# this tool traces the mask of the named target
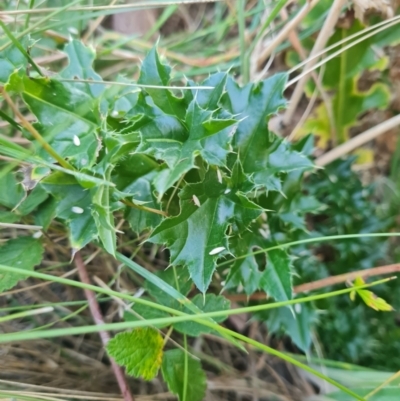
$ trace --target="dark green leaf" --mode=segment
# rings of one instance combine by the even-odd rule
[[[41,242],[31,237],[18,237],[20,238],[8,240],[5,244],[0,247],[0,258],[1,264],[29,271],[33,270],[35,266],[41,263],[44,250]],[[9,272],[0,274],[0,293],[13,287],[21,280],[27,277]]]
[[[192,300],[193,304],[194,304],[203,312],[210,312],[228,310],[230,309],[230,301],[222,296],[217,296],[213,294],[207,294],[204,298],[202,294],[197,294]],[[202,333],[210,333],[214,331],[206,326],[200,324],[193,321],[183,322],[174,324],[175,329],[180,332],[194,337],[198,337]],[[218,323],[223,322],[226,318],[225,316],[217,317],[212,319]],[[187,309],[183,312],[190,314],[192,313]]]
[[[246,294],[250,295],[256,291],[260,286],[261,273],[255,256],[251,254],[243,258],[235,260],[229,270],[228,276],[224,287],[228,289],[242,286]],[[249,231],[239,236],[233,237],[230,242],[230,248],[236,257],[243,256],[253,252],[255,247],[259,246],[257,234],[252,231],[258,228],[256,227],[251,227]]]
[[[75,40],[71,40],[65,47],[64,51],[68,54],[69,63],[67,67],[62,71],[61,75],[63,78],[102,81],[102,77],[95,72],[92,67],[96,55],[94,49],[85,46],[81,41]],[[95,98],[100,96],[104,89],[104,85],[99,84],[81,83],[76,83],[74,87],[80,88],[83,92],[92,94]]]
[[[77,184],[76,180],[72,177],[62,173],[54,173],[43,180],[41,184],[45,190],[53,196],[58,202],[56,208],[56,216],[66,221],[69,228],[69,237],[72,248],[78,250],[80,249],[97,237],[98,233],[96,225],[92,215],[92,197],[90,191],[86,190]]]
[[[272,309],[267,316],[267,322],[268,328],[271,333],[279,333],[283,330],[302,351],[308,352],[311,344],[312,339],[311,335],[312,333],[310,329],[315,322],[316,318],[316,313],[308,304],[299,304],[292,308],[286,308],[288,307]]]
[[[167,313],[158,309],[153,308],[149,306],[141,304],[136,304],[132,306],[132,311],[125,311],[124,316],[124,321],[137,321],[145,319],[146,320],[162,318],[170,317],[171,316]],[[157,325],[157,327],[161,329],[161,328],[169,326],[169,324],[164,324],[162,325]],[[142,299],[146,299],[144,296]]]
[[[266,293],[277,301],[286,301],[292,299],[292,283],[291,260],[286,252],[278,249],[267,252],[267,265],[265,270],[262,275],[260,282],[261,287]]]
[[[147,55],[142,64],[140,75],[138,83],[147,85],[168,86],[170,81],[170,75],[171,67],[161,63],[155,47]],[[153,100],[154,104],[166,113],[177,117],[182,120],[185,115],[185,108],[184,99],[176,97],[170,90],[157,88],[145,88],[146,92],[150,95]]]
[[[152,242],[165,244],[169,247],[171,254],[171,263],[176,266],[181,265],[187,267],[194,282],[201,292],[206,292],[216,266],[216,260],[228,252],[227,229],[231,221],[236,221],[242,224],[248,224],[253,220],[258,217],[261,212],[261,208],[249,201],[242,195],[234,192],[219,182],[216,172],[210,170],[202,183],[188,185],[180,192],[181,204],[181,215],[164,220],[154,231],[150,239]]]
[[[96,132],[98,125],[96,112],[95,101],[90,95],[72,86],[75,84],[63,83],[45,78],[31,79],[17,72],[11,75],[7,90],[21,93],[25,102],[37,118],[39,122],[36,127],[40,133],[61,156],[70,160],[80,169],[92,166],[98,154],[100,146]],[[49,156],[44,151],[39,144],[36,144],[39,154],[49,160]]]
[[[167,284],[171,286],[184,296],[188,294],[191,288],[192,284],[189,279],[189,274],[187,269],[181,268],[169,268],[166,270],[156,272],[157,276],[161,279]],[[145,281],[144,286],[150,295],[156,299],[156,301],[164,305],[174,308],[180,308],[180,303],[176,299],[169,295],[159,286],[157,286],[149,281]]]
[[[29,194],[24,201],[20,203],[16,210],[19,213],[24,216],[29,214],[34,210],[48,198],[48,195],[44,189],[39,186],[36,186]]]
[[[26,68],[27,64],[27,60],[23,54],[14,46],[8,46],[6,49],[0,52],[0,82],[5,85],[13,72],[21,68]],[[22,46],[27,47],[28,43],[28,39],[22,39],[21,42]],[[0,47],[3,43],[3,41],[0,41]]]
[[[262,186],[269,190],[280,190],[280,185],[277,173],[289,171],[295,169],[304,169],[312,167],[312,163],[297,152],[291,149],[287,143],[276,138],[268,129],[268,121],[270,116],[276,113],[287,104],[282,94],[286,83],[286,74],[277,74],[257,84],[249,84],[241,88],[232,78],[228,79],[226,87],[227,91],[223,98],[223,103],[229,111],[240,119],[232,144],[234,149],[238,154],[245,174],[251,175],[252,182],[258,186]],[[290,162],[295,162],[294,166]]]
[[[167,384],[170,391],[178,396],[179,401],[199,401],[204,400],[206,388],[206,376],[199,361],[192,358],[183,351],[179,349],[165,351],[161,367],[163,378]],[[186,364],[185,362],[185,358],[187,358]],[[187,367],[185,370],[185,364]]]
[[[24,199],[25,193],[21,184],[17,180],[15,176],[12,172],[9,172],[4,175],[0,177],[0,188],[3,190],[0,190],[0,205],[4,206],[10,209],[14,208]]]
[[[155,182],[156,188],[161,196],[168,189],[184,174],[194,167],[195,158],[198,154],[211,165],[224,166],[229,147],[230,139],[233,132],[231,126],[237,122],[228,113],[216,115],[211,111],[202,109],[194,99],[188,107],[185,121],[187,129],[180,129],[179,123],[175,121],[176,129],[165,121],[170,117],[160,115],[163,121],[163,125],[157,123],[157,131],[152,128],[156,123],[155,121],[140,130],[142,139],[138,152],[145,152],[165,161],[169,167],[160,174]]]

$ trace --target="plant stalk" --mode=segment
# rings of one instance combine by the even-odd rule
[[[134,401],[134,398],[130,391],[126,378],[122,369],[114,360],[113,358],[109,357],[112,369],[117,381],[123,397],[125,401]],[[89,308],[94,321],[96,325],[104,325],[104,320],[101,313],[99,305],[94,292],[84,287],[84,292],[89,304]],[[90,281],[85,264],[79,251],[75,255],[75,262],[81,282],[90,285]],[[103,330],[98,332],[104,348],[110,340],[110,336],[108,332]]]

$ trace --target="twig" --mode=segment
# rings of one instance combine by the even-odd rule
[[[115,11],[125,12],[131,9],[140,9],[145,7],[148,8],[152,7],[157,8],[165,7],[169,5],[179,4],[180,5],[187,5],[197,3],[214,3],[224,1],[222,0],[168,0],[161,3],[157,1],[146,0],[141,2],[136,2],[133,4],[123,4],[111,6],[109,5],[87,6],[81,6],[69,7],[68,11],[72,12],[79,11],[89,12],[92,11],[100,11],[104,10],[112,12]],[[55,7],[48,7],[46,8],[23,9],[15,10],[8,10],[0,12],[0,16],[6,16],[24,14],[30,14],[49,13],[60,8]]]
[[[89,25],[89,29],[87,31],[83,36],[81,40],[82,40],[83,43],[86,43],[90,37],[102,23],[106,16],[107,15],[100,15],[96,20]],[[115,4],[118,0],[112,0],[109,6],[114,6]]]
[[[320,32],[318,37],[310,54],[310,58],[321,51],[325,46],[329,38],[332,34],[335,26],[342,10],[343,5],[345,4],[346,0],[335,0],[330,10],[324,25]],[[305,74],[299,81],[290,100],[288,108],[284,116],[284,124],[287,125],[290,121],[304,92],[304,88],[308,78]],[[318,60],[316,58],[311,60],[304,66],[304,71],[311,70]]]
[[[400,115],[397,115],[379,124],[356,136],[343,144],[338,146],[316,159],[315,164],[318,166],[324,166],[359,147],[383,134],[388,131],[400,125]]]
[[[140,210],[144,211],[161,215],[165,217],[168,217],[168,214],[165,212],[161,210],[151,208],[141,205],[139,205],[127,200],[121,200],[122,203],[130,207]]]
[[[134,397],[131,393],[123,371],[121,367],[110,357],[110,360],[113,372],[116,378],[122,394],[124,401],[134,401]],[[95,295],[93,291],[84,288],[84,292],[89,304],[89,308],[94,321],[96,325],[103,325],[104,321],[101,313],[100,308]],[[75,262],[81,282],[86,284],[90,284],[90,281],[85,264],[79,251],[75,255]],[[99,334],[104,347],[106,346],[110,339],[109,333],[105,331],[100,331]]]
[[[365,270],[361,270],[329,277],[312,282],[299,285],[294,287],[293,291],[295,294],[307,292],[354,280],[358,277],[366,278],[379,275],[392,274],[400,271],[400,264],[393,264],[373,268]],[[243,294],[225,295],[226,298],[232,301],[244,302],[251,300],[265,300],[268,295],[264,292],[257,292],[249,296]]]
[[[263,51],[258,60],[258,66],[259,68],[263,65],[266,60],[275,50],[288,36],[292,30],[293,30],[300,24],[303,19],[311,10],[318,2],[320,0],[310,0],[312,1],[307,1],[305,5],[291,21],[287,23],[284,27],[274,39],[270,43],[267,48]]]
[[[0,222],[0,227],[11,228],[19,229],[32,230],[42,230],[43,228],[42,226],[34,225],[15,224],[11,223],[6,223]]]
[[[74,170],[74,168],[55,151],[52,147],[41,135],[25,117],[21,113],[4,88],[0,88],[0,92],[8,104],[20,121],[20,125],[30,132],[31,134],[49,154],[51,156],[63,167],[69,170]]]

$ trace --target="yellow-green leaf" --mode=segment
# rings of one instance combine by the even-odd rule
[[[146,380],[152,380],[157,374],[162,362],[163,352],[163,340],[158,331],[152,328],[139,328],[129,332],[120,333],[116,336],[108,343],[107,348],[108,354],[120,365],[125,367],[128,374],[137,377],[141,377]]]

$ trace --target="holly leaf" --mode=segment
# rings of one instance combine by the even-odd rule
[[[206,387],[206,376],[199,361],[191,357],[186,353],[178,348],[164,353],[164,355],[161,368],[164,381],[166,382],[170,391],[178,396],[179,401],[201,401],[205,397]]]
[[[227,73],[223,72],[219,72],[211,75],[203,81],[200,85],[193,81],[189,80],[187,85],[191,87],[202,86],[206,86],[213,87],[213,90],[205,89],[194,89],[190,92],[186,90],[185,95],[187,92],[187,99],[190,95],[190,102],[195,98],[199,106],[204,109],[215,110],[219,108],[219,102],[224,91],[227,78]]]
[[[75,39],[72,40],[65,46],[64,51],[68,56],[69,64],[61,73],[61,77],[71,79],[77,79],[98,81],[102,81],[101,76],[96,73],[92,67],[94,61],[96,56],[95,49],[87,47],[80,41]],[[73,85],[86,93],[91,93],[94,98],[99,97],[104,90],[104,85],[100,84],[80,83],[77,82]]]
[[[63,157],[70,160],[79,169],[91,167],[96,160],[100,146],[96,132],[99,124],[96,109],[96,100],[88,94],[68,83],[64,83],[46,78],[39,78],[31,79],[19,71],[12,74],[6,88],[7,90],[20,93],[28,107],[37,118],[39,122],[35,124],[35,127],[51,146]],[[42,149],[41,145],[35,142],[38,154],[47,160],[51,160],[50,156]]]
[[[175,122],[178,129],[172,129],[171,123],[166,125],[167,118],[158,113],[164,124],[154,121],[140,129],[142,141],[137,151],[150,154],[167,162],[168,168],[160,173],[155,181],[155,186],[161,197],[183,174],[195,167],[195,157],[199,155],[211,165],[224,166],[228,152],[230,140],[233,133],[232,127],[236,122],[229,113],[217,113],[201,108],[194,98],[188,107],[185,117],[185,128],[181,129],[179,122]]]
[[[250,230],[243,233],[244,234],[234,236],[230,241],[230,248],[233,254],[237,257],[243,257],[238,259],[235,259],[229,271],[227,279],[224,288],[228,289],[242,286],[246,294],[250,295],[256,291],[259,287],[262,274],[259,268],[255,255],[251,255],[255,247],[259,247],[259,243],[258,238],[252,230],[254,229],[250,227]]]
[[[138,83],[143,85],[168,86],[170,82],[170,76],[171,68],[167,65],[161,63],[157,51],[154,46],[147,55],[142,64]],[[159,107],[164,113],[172,115],[183,120],[186,112],[184,99],[174,96],[170,90],[159,88],[145,88],[145,90],[151,97],[155,105]]]
[[[179,195],[181,200],[181,213],[177,216],[166,219],[155,229],[150,238],[150,242],[165,244],[169,247],[171,256],[170,260],[172,265],[177,265],[187,266],[193,281],[200,291],[205,292],[208,287],[215,269],[217,260],[228,252],[229,247],[226,234],[229,224],[234,221],[238,222],[242,225],[248,224],[260,215],[262,208],[250,201],[238,191],[231,190],[226,184],[220,183],[216,172],[210,169],[202,183],[186,185]]]
[[[73,177],[63,173],[55,172],[43,180],[40,185],[58,201],[55,212],[56,216],[65,221],[69,229],[69,239],[72,248],[76,250],[80,249],[97,237],[98,233],[95,221],[92,215],[92,197],[90,192],[81,187]]]
[[[197,294],[191,301],[203,312],[210,312],[228,310],[230,309],[230,301],[222,296],[218,296],[214,294],[206,294],[204,298],[202,294]],[[193,321],[174,323],[174,328],[181,333],[186,334],[190,336],[197,337],[202,333],[210,333],[215,332],[206,326],[200,324]],[[214,317],[213,320],[218,323],[223,322],[226,318],[226,316],[221,316],[219,317]],[[189,309],[185,308],[184,312],[188,314],[193,314]]]
[[[138,328],[130,332],[119,333],[112,339],[108,343],[106,347],[108,353],[115,361],[118,364],[125,367],[128,374],[135,377],[140,377],[146,380],[152,380],[157,374],[162,362],[163,354],[163,339],[157,330],[150,328]]]
[[[265,317],[269,332],[274,333],[279,333],[283,331],[289,336],[299,349],[307,353],[309,350],[312,340],[312,331],[309,329],[315,324],[316,318],[316,311],[306,304],[298,304],[293,308],[287,308],[289,307],[271,309]]]
[[[276,249],[278,250],[273,250],[266,253],[267,261],[267,265],[265,271],[264,271],[260,280],[260,286],[266,293],[277,301],[286,301],[292,299],[292,284],[291,261],[288,254],[284,250]]]
[[[262,186],[270,190],[279,190],[279,182],[276,173],[285,172],[295,169],[307,169],[312,167],[312,163],[293,149],[284,141],[279,139],[268,130],[268,120],[271,115],[275,114],[287,104],[283,96],[283,92],[286,82],[286,74],[275,74],[275,75],[257,84],[251,84],[241,87],[231,78],[227,79],[226,92],[222,98],[222,103],[228,111],[242,119],[238,124],[232,144],[234,151],[238,153],[245,174],[249,175],[252,182],[257,186]],[[295,165],[291,165],[291,161],[295,161]]]
[[[0,247],[0,263],[4,265],[14,267],[28,271],[33,271],[35,266],[41,263],[44,250],[42,244],[38,240],[31,237],[19,237],[19,238],[8,240],[5,244]],[[9,272],[2,272],[0,275],[0,293],[13,287],[21,280],[25,279],[26,276]]]

